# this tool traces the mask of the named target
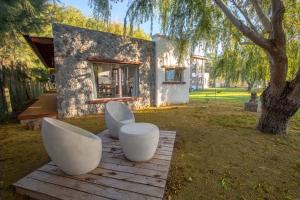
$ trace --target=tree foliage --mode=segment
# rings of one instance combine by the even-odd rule
[[[31,31],[39,31],[44,21],[40,14],[42,13],[46,2],[46,0],[15,0],[11,1],[5,0],[0,0],[0,25],[1,23],[0,30],[0,43],[2,46],[7,39],[16,39],[19,33],[27,33]]]
[[[47,18],[48,22],[41,31],[37,32],[38,35],[45,36],[52,36],[52,28],[51,23],[58,23],[70,25],[93,30],[97,30],[122,35],[124,32],[124,25],[116,22],[110,22],[108,25],[105,21],[92,18],[86,17],[81,13],[81,11],[73,7],[67,6],[69,7],[62,7],[58,5],[52,4],[48,4],[46,7],[46,11],[45,16],[51,16]],[[137,38],[149,40],[150,36],[141,29],[137,28],[133,28],[132,36]]]
[[[236,83],[244,82],[248,84],[248,90],[251,90],[253,86],[261,86],[265,87],[268,79],[269,79],[268,69],[268,65],[266,57],[263,51],[257,47],[253,45],[248,45],[244,46],[238,45],[233,48],[229,48],[224,51],[224,53],[216,57],[214,61],[213,70],[213,77],[223,78],[225,81],[225,85],[229,86]]]

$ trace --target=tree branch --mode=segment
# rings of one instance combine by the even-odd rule
[[[227,17],[235,26],[238,30],[242,32],[242,34],[251,40],[256,44],[261,47],[265,49],[270,49],[271,47],[271,45],[269,41],[256,33],[255,31],[251,29],[247,26],[232,13],[228,7],[224,4],[222,0],[214,0],[214,1]]]
[[[269,33],[273,30],[272,29],[271,23],[269,19],[264,13],[262,9],[257,0],[251,0],[254,8],[263,26],[265,31],[268,33]]]
[[[257,28],[254,26],[252,22],[248,16],[248,13],[240,7],[236,1],[235,0],[231,0],[231,1],[235,6],[241,13],[247,22],[254,31],[258,34]]]
[[[282,0],[272,0],[272,15],[271,19],[272,29],[272,39],[279,45],[283,45],[285,49],[286,42],[285,33],[283,27],[283,19],[285,11],[285,8],[283,3]]]

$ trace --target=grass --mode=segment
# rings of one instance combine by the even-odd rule
[[[207,101],[212,100],[217,101],[228,102],[243,103],[249,100],[250,92],[246,91],[245,88],[210,88],[205,90],[199,91],[195,91],[190,93],[190,99],[192,102],[195,101]],[[258,94],[260,94],[260,93],[258,90]]]
[[[255,130],[255,126],[257,119],[257,114],[243,111],[242,103],[249,98],[249,94],[239,89],[223,90],[220,94],[224,93],[223,100],[221,96],[216,100],[207,97],[210,91],[198,92],[191,93],[191,103],[187,105],[171,107],[160,109],[149,109],[135,112],[136,120],[157,124],[161,129],[177,131],[176,144],[167,186],[166,199],[173,199],[177,200],[186,199],[235,199],[239,200],[260,199],[295,199],[300,198],[300,115],[294,116],[290,122],[288,137],[281,137],[260,133]],[[9,122],[0,126],[0,161],[2,198],[6,200],[26,199],[14,193],[11,184],[49,160],[43,148],[39,131],[29,131],[23,126],[13,122]],[[66,121],[98,134],[104,127],[103,114],[78,118],[73,118]]]

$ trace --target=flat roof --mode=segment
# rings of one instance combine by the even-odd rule
[[[49,68],[55,68],[54,61],[54,51],[53,38],[47,37],[38,37],[26,35],[23,35],[23,36],[32,49],[39,58],[44,65]]]

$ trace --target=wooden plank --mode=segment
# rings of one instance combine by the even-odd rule
[[[15,189],[17,193],[22,195],[30,197],[30,199],[47,200],[61,200],[55,197],[52,197],[40,192],[35,192],[31,190],[25,189],[15,186]]]
[[[164,155],[156,154],[152,157],[156,159],[157,159],[170,161],[172,157],[171,155]],[[111,157],[113,158],[114,157],[122,156],[125,154],[123,153],[117,153],[107,152],[103,152],[103,154],[108,154],[104,156]]]
[[[126,200],[134,199],[153,200],[158,200],[159,198],[139,193],[123,190],[117,189],[113,187],[107,187],[104,185],[98,183],[99,178],[96,177],[102,177],[89,174],[85,175],[77,176],[69,176],[58,170],[50,173],[38,170],[32,173],[29,177],[43,182],[49,183],[63,187],[71,188],[71,189],[84,192],[102,197],[109,199]],[[149,193],[154,191],[148,190],[148,194]],[[119,184],[124,184],[121,180]],[[124,189],[126,186],[123,185]],[[130,186],[126,187],[130,188]]]
[[[146,176],[157,178],[165,179],[166,181],[167,177],[167,173],[159,171],[147,169],[137,168],[128,166],[124,166],[115,164],[107,163],[100,163],[100,168],[104,168],[105,169],[117,171],[130,173],[137,174],[141,175]]]
[[[159,149],[160,148],[164,148],[173,149],[174,145],[174,143],[172,142],[160,140],[158,144]],[[105,141],[102,137],[101,140],[102,138],[102,143],[103,147],[110,146],[120,146],[122,145],[118,142],[120,141]]]
[[[176,132],[174,131],[168,131],[162,130],[164,131],[160,131],[161,136],[162,135],[166,135],[171,136],[174,138],[176,137]]]
[[[21,190],[18,191],[25,192],[25,195],[27,195],[33,198],[40,199],[51,199],[70,200],[107,200],[109,199],[105,198],[94,195],[88,193],[70,189],[71,188],[62,187],[52,184],[47,183],[33,179],[29,178],[29,175],[24,178],[20,180],[16,183],[13,185],[17,188]],[[27,191],[31,191],[34,192],[34,195],[31,193]]]
[[[129,173],[123,172],[118,172],[101,168],[97,168],[92,171],[88,173],[93,174],[95,175],[109,177],[122,180],[139,183],[147,185],[151,185],[153,186],[160,187],[164,188],[165,186],[166,180],[157,178],[148,177],[146,176]],[[46,171],[52,171],[54,172],[58,170],[57,166],[48,164],[43,166],[37,170]]]
[[[102,151],[105,152],[117,153],[118,154],[123,152],[122,148],[120,147],[111,147],[103,146]],[[170,156],[172,155],[172,152],[168,151],[164,151],[159,149],[157,149],[156,154]]]
[[[170,162],[168,160],[164,160],[153,158],[152,159],[144,163],[151,163],[158,164],[162,165],[169,166]],[[103,152],[102,157],[102,159],[108,158],[113,159],[111,158],[116,158],[123,159],[124,157],[124,155],[122,154],[117,155],[107,152]]]
[[[118,172],[101,168],[97,168],[91,172],[92,174],[99,175],[116,179],[124,180],[132,182],[141,183],[141,184],[150,185],[158,187],[164,188],[166,183],[166,180],[158,178],[154,178],[140,175],[127,173],[123,172]]]
[[[156,187],[154,186],[135,183],[122,180],[113,179],[113,178],[96,175],[90,173],[82,175],[74,176],[70,176],[64,173],[58,168],[57,169],[57,166],[55,170],[47,168],[40,168],[39,171],[41,171],[53,174],[60,176],[71,178],[92,183],[99,185],[106,186],[119,189],[137,193],[151,196],[151,194],[155,193],[154,197],[160,197],[155,194],[162,192],[163,192],[163,188]]]
[[[103,148],[111,148],[112,150],[117,149],[122,149],[121,145],[119,144],[117,145],[109,143],[104,143],[103,146]],[[157,150],[159,151],[163,151],[172,152],[173,150],[174,149],[167,146],[164,146],[160,144],[159,146],[158,144]]]
[[[57,116],[57,110],[56,95],[55,93],[53,94],[44,94],[39,97],[38,100],[28,107],[27,109],[17,116],[18,120],[39,119],[37,118],[48,117],[52,117],[56,118]]]
[[[118,158],[114,157],[114,158],[105,157],[101,159],[101,162],[107,163],[111,163],[115,164],[128,166],[140,168],[149,169],[154,169],[165,172],[168,172],[168,165],[163,165],[151,163],[145,163],[147,162],[139,163],[135,163],[127,160],[123,158],[124,156],[120,157],[122,158]]]

